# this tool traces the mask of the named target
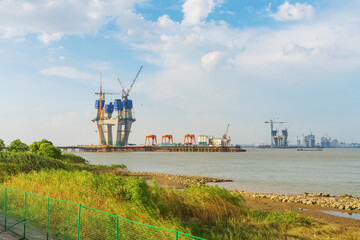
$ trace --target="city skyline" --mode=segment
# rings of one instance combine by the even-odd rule
[[[270,143],[270,126],[263,122],[277,118],[288,123],[277,128],[281,129],[289,125],[289,143],[296,145],[296,137],[313,133],[318,144],[321,137],[327,135],[340,141],[360,142],[358,122],[360,118],[359,101],[360,43],[360,1],[275,1],[185,0],[175,1],[126,0],[122,1],[0,1],[0,67],[1,78],[0,117],[0,137],[8,144],[13,140],[19,138],[28,144],[46,138],[58,145],[74,145],[97,144],[98,140],[94,125],[91,121],[95,115],[95,102],[99,88],[100,71],[102,73],[105,91],[122,92],[117,77],[128,85],[135,76],[140,66],[145,66],[130,94],[134,104],[136,121],[133,125],[129,142],[143,145],[146,135],[155,134],[159,137],[166,134],[173,134],[175,142],[182,142],[185,134],[222,136],[228,123],[232,143],[247,144]],[[117,97],[107,96],[107,103]]]

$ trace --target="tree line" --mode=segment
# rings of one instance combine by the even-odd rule
[[[52,142],[45,139],[43,139],[40,141],[36,141],[34,142],[29,146],[21,141],[20,139],[13,140],[7,147],[4,142],[1,138],[0,140],[0,151],[21,152],[29,152],[40,155],[53,158],[60,158],[61,156],[61,151],[60,149],[55,147]]]

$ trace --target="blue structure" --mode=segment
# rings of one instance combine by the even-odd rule
[[[109,114],[112,114],[114,110],[114,106],[112,102],[109,103],[111,104],[106,104],[105,107],[105,112]]]
[[[100,109],[100,102],[101,101],[97,100],[95,102],[95,109]],[[102,100],[101,109],[103,109],[105,104],[105,100]]]
[[[125,99],[124,102],[125,108],[128,109],[132,109],[133,108],[133,104],[132,100]]]
[[[120,99],[116,99],[114,103],[114,107],[115,111],[122,111],[124,107],[123,104]]]

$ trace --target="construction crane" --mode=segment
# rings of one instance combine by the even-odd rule
[[[157,139],[156,135],[148,135],[147,137],[146,135],[145,142],[145,146],[157,145]],[[152,144],[151,142],[152,139]]]
[[[103,144],[101,139],[102,133],[102,121],[104,118],[104,106],[102,106],[103,102],[104,99],[105,101],[105,95],[118,95],[121,93],[115,93],[103,92],[102,89],[102,73],[100,73],[100,92],[94,93],[97,95],[99,95],[99,129],[98,127],[99,135],[99,145],[101,145]]]
[[[226,139],[227,137],[229,126],[231,124],[228,124],[226,130],[226,131],[223,135],[223,139]]]
[[[272,120],[266,121],[265,120],[265,124],[270,123],[271,131],[271,148],[275,147],[274,146],[272,138],[274,129],[273,130],[273,126],[274,122],[276,124],[283,124],[288,122],[278,122],[271,119]]]
[[[141,66],[132,82],[129,88],[126,91],[120,79],[119,77],[118,80],[122,88],[122,100],[127,100],[131,90],[141,71],[143,67],[144,66]]]
[[[186,134],[184,138],[184,145],[196,145],[195,135],[193,134]]]
[[[173,144],[173,136],[171,135],[166,135],[162,136],[161,144],[162,143],[163,145],[164,143],[167,144],[171,144],[169,143]]]

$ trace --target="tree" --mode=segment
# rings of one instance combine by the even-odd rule
[[[52,142],[49,141],[45,139],[40,140],[42,141],[37,141],[33,142],[30,146],[30,152],[37,154],[41,154],[39,152],[39,150],[42,144],[48,144],[53,145]]]
[[[0,140],[0,151],[4,150],[6,146],[5,145],[4,141],[1,139]]]
[[[61,158],[61,150],[52,145],[54,144],[53,143],[45,139],[40,140],[42,141],[35,142],[30,145],[30,152],[40,155],[58,159]]]
[[[29,146],[26,144],[20,141],[20,139],[15,139],[17,140],[12,141],[9,146],[8,149],[9,151],[14,152],[25,152],[29,150]]]

